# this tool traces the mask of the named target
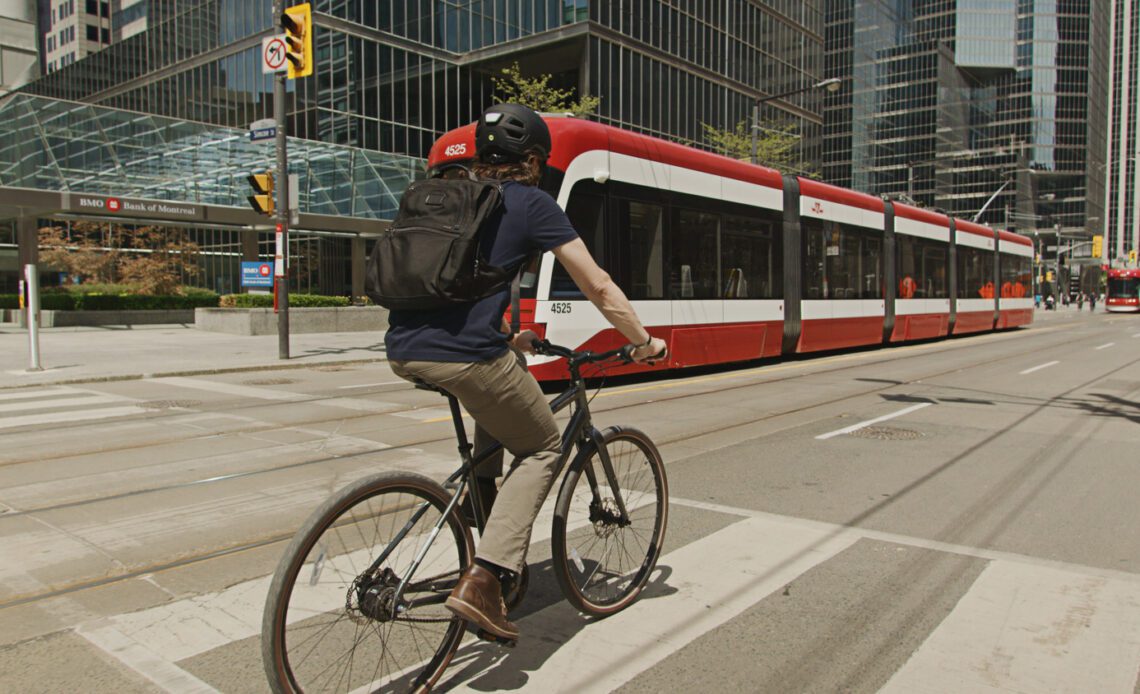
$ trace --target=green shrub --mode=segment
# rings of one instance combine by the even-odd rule
[[[269,308],[273,306],[273,294],[253,294],[245,293],[225,295],[220,298],[219,305],[223,307],[236,308]],[[289,301],[290,307],[300,308],[323,307],[345,307],[350,305],[350,301],[347,297],[300,294],[289,294]]]
[[[182,287],[182,294],[161,296],[136,294],[137,288],[130,285],[96,284],[86,284],[44,288],[40,296],[41,309],[59,311],[77,310],[100,311],[139,310],[186,310],[201,307],[218,307],[219,295],[210,290],[188,287]],[[0,309],[19,309],[19,297],[15,294],[0,294]]]

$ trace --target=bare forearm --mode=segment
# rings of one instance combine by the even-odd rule
[[[649,336],[635,312],[632,305],[622,290],[607,276],[604,282],[598,282],[599,286],[591,287],[585,290],[587,297],[599,310],[608,321],[628,340],[634,344],[641,344],[646,342]]]

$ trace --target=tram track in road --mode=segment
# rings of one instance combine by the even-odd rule
[[[704,383],[719,383],[717,387],[606,407],[591,408],[595,416],[632,407],[655,405],[756,387],[838,372],[851,367],[847,362],[876,353],[862,352],[823,357],[843,364],[832,367],[724,386],[723,381],[772,374],[774,370],[795,368],[800,365],[812,366],[810,361],[771,365],[655,383],[640,384],[603,391],[597,397],[612,397],[641,392],[649,392]],[[330,456],[188,481],[143,488],[47,505],[22,508],[9,505],[10,511],[0,513],[0,520],[92,505],[100,503],[224,482],[373,455],[405,452],[455,440],[450,429],[447,434],[361,452]],[[818,400],[793,408],[787,408],[693,432],[686,432],[666,438],[654,438],[661,448],[699,436],[722,433],[778,418],[883,392],[887,390],[1019,356],[1014,354],[1006,357],[984,359],[899,382],[893,382],[835,398]],[[308,421],[303,424],[267,428],[261,427],[229,431],[225,435],[268,434],[321,424],[335,423],[433,408],[436,406],[421,406],[381,413],[368,413]],[[188,439],[173,439],[111,449],[72,453],[60,457],[95,454],[103,455],[128,450],[215,438],[220,435],[212,434]],[[917,353],[869,361],[859,366],[874,366],[885,362],[916,358],[928,354],[927,348],[947,345],[941,342],[901,347]],[[310,402],[316,398],[285,403],[290,405]],[[440,420],[428,420],[420,423],[451,421],[449,416]],[[233,412],[210,410],[211,414],[229,414]],[[23,463],[8,462],[0,468]],[[37,463],[54,458],[37,458]]]
[[[170,561],[156,562],[130,569],[115,575],[77,581],[73,583],[14,597],[0,603],[0,611],[7,609],[110,585],[150,574],[166,572],[220,558],[255,550],[291,539],[295,529],[286,532],[246,540],[228,547],[218,548]],[[697,383],[717,383],[717,388],[678,394],[596,410],[596,414],[637,406],[645,406],[677,401],[794,380],[810,376],[824,375],[849,368],[851,360],[871,353],[835,356],[844,363],[834,367],[758,380],[749,377],[764,371],[766,367],[736,372],[697,376],[667,384],[642,384],[606,392],[617,394]],[[721,433],[821,407],[837,404],[976,367],[1022,357],[1022,352],[1006,356],[990,357],[923,374],[906,381],[887,383],[837,397],[817,399],[796,407],[784,408],[758,416],[728,422],[716,427],[654,439],[661,448],[688,441],[697,436]],[[271,473],[284,469],[302,467],[376,453],[372,452],[325,458],[213,478],[138,490],[60,504],[17,510],[0,516],[0,522],[9,517],[29,516],[62,508],[91,505],[106,501]],[[383,450],[398,451],[453,440],[451,435],[426,439]],[[920,352],[869,361],[863,364],[869,366],[887,361],[929,355],[926,345],[914,345]],[[745,378],[747,382],[725,386],[724,381],[732,378]]]
[[[0,469],[31,463],[40,463],[86,455],[105,455],[167,445],[200,441],[231,435],[266,434],[288,431],[301,426],[315,426],[360,420],[379,415],[398,415],[435,408],[439,405],[418,405],[381,412],[372,412],[307,419],[303,425],[275,425],[263,422],[245,427],[237,427],[222,433],[206,433],[190,436],[174,436],[152,439],[137,443],[124,442],[111,446],[66,450],[53,455],[37,455],[33,458],[10,459],[0,462]],[[619,387],[604,392],[601,397],[611,397],[622,394],[671,388],[694,382],[725,380],[744,377],[760,371],[769,373],[773,370],[805,364],[809,366],[819,360],[836,360],[879,355],[884,348],[874,350],[827,356],[804,355],[798,360],[786,363],[767,364],[759,367],[727,367],[728,371],[711,375],[681,376],[667,381]],[[210,409],[172,408],[133,420],[159,426],[168,421],[172,423],[188,415],[210,414],[240,417],[244,412],[278,406],[322,405],[345,398],[344,393],[329,393],[283,401],[277,400],[250,402]],[[34,429],[38,433],[64,428],[70,431],[96,430],[107,425],[107,421],[81,421],[58,427],[51,426]],[[1057,326],[1021,333],[989,333],[990,338],[1013,338],[1053,331],[1071,329],[1077,326]],[[935,347],[954,348],[953,341],[942,340],[934,342],[885,348],[891,351]],[[351,399],[410,391],[410,387],[390,388],[354,393]],[[843,370],[846,366],[760,381],[776,383],[807,375],[822,374]],[[921,354],[885,355],[877,361],[870,361],[867,365],[921,356]],[[11,437],[28,433],[26,429],[18,431],[0,431],[0,443]],[[706,393],[692,393],[682,397],[698,396]],[[440,439],[430,439],[421,443],[435,442]],[[735,387],[749,387],[750,382]]]
[[[811,360],[757,367],[716,374],[685,377],[659,383],[646,383],[613,388],[597,394],[597,398],[611,398],[626,394],[673,389],[693,384],[718,383],[716,389],[682,393],[609,407],[591,408],[595,416],[630,407],[640,407],[701,397],[763,385],[788,382],[798,378],[831,374],[849,368],[848,361],[876,356],[877,352],[858,352],[850,354],[838,354],[822,358],[842,364],[833,367],[774,377],[763,377],[779,370],[814,365]],[[268,474],[378,454],[394,454],[454,440],[454,433],[448,430],[447,434],[350,454],[331,456],[225,475],[215,475],[202,479],[155,486],[43,506],[11,507],[11,511],[0,514],[0,520],[102,503],[109,501],[242,479],[246,477]],[[88,455],[112,455],[119,452],[215,438],[221,435],[270,434],[323,424],[340,424],[379,415],[397,415],[425,409],[434,409],[439,406],[417,406],[377,413],[310,419],[302,424],[277,426],[253,426],[229,431],[224,434],[205,434],[187,439],[175,438],[144,442],[136,445],[68,452],[58,456],[37,457],[33,460],[15,460],[0,464],[0,468],[54,459]],[[910,382],[891,383],[834,399],[814,401],[798,408],[784,409],[758,417],[752,417],[701,430],[701,434],[716,434],[848,400],[860,398],[896,387],[956,372],[963,369],[986,365],[1008,357],[1001,357],[914,378]],[[900,359],[912,359],[926,356],[930,348],[945,346],[953,350],[955,345],[940,342],[906,346],[897,349],[914,350],[914,353],[863,362],[860,366],[873,366]],[[266,402],[228,409],[209,410],[209,414],[232,415],[244,409],[266,407]],[[269,405],[297,405],[336,398],[330,397],[276,402]],[[657,439],[661,447],[692,437],[692,431],[667,439]],[[723,382],[736,378],[747,378],[747,382],[724,386]],[[426,424],[450,421],[450,416],[421,422]],[[161,417],[147,417],[146,422],[153,422]]]

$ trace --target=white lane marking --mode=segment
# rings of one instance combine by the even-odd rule
[[[1094,349],[1097,351],[1113,346],[1115,343],[1111,342],[1097,347]]]
[[[412,385],[408,382],[403,380],[397,381],[381,382],[375,383],[354,385],[340,386],[339,389],[358,389],[376,387],[391,385],[406,384],[410,386]]]
[[[0,401],[15,400],[19,400],[58,395],[63,394],[74,394],[77,390],[70,388],[61,386],[57,387],[18,390],[13,392],[0,393]]]
[[[361,398],[327,398],[268,388],[246,386],[207,380],[181,377],[150,379],[159,384],[202,390],[246,398],[290,402],[307,401],[306,404],[317,406],[335,407],[357,411],[384,413],[404,407],[394,403],[369,400]]]
[[[171,662],[160,657],[139,642],[124,635],[111,624],[96,624],[78,627],[75,631],[88,641],[120,662],[133,671],[147,678],[163,690],[168,692],[216,694],[217,690]]]
[[[1132,335],[1133,338],[1140,338],[1140,333],[1135,333],[1137,334]]]
[[[914,405],[893,413],[862,422],[834,431],[814,437],[818,440],[824,440],[849,433],[874,424],[879,422],[888,420],[899,417],[929,406],[935,403],[928,402]]]
[[[100,410],[59,412],[0,419],[0,429],[5,429],[18,427],[52,423],[102,419],[147,413],[151,413],[155,411],[133,406],[126,407],[99,409]]]
[[[295,401],[305,399],[306,396],[295,393],[267,388],[246,386],[235,384],[183,377],[167,377],[163,378],[150,379],[153,383],[192,389],[203,390],[246,398],[285,401]]]
[[[1104,577],[1140,585],[1140,574],[1063,562],[1014,553],[951,543],[857,527],[836,525],[826,522],[775,514],[708,502],[671,497],[670,504],[695,508],[730,515],[767,519],[789,525],[802,526],[827,531],[834,534],[843,533],[854,533],[863,538],[956,554],[994,561],[1002,561],[1066,571],[1091,576]]]
[[[1140,651],[1140,603],[1135,584],[1057,570],[996,561],[985,569],[955,607],[880,692],[888,694],[909,694],[915,692],[1108,692],[1131,693],[1135,682],[1137,655]]]
[[[73,397],[57,397],[53,399],[5,403],[0,405],[0,412],[21,412],[40,409],[46,409],[68,407],[84,407],[92,405],[105,404],[116,402],[120,403],[125,401],[124,398],[109,395],[89,396],[82,395]]]
[[[670,594],[641,599],[616,616],[582,627],[582,620],[569,605],[561,601],[530,618],[539,624],[526,628],[542,634],[542,639],[561,644],[536,670],[527,672],[527,689],[539,692],[610,692],[710,630],[714,630],[766,596],[783,588],[798,576],[840,553],[856,541],[856,536],[828,537],[826,532],[749,517],[664,556],[658,566],[669,569],[664,582],[677,591]],[[505,685],[496,678],[512,675],[496,672],[493,667],[484,674],[465,672],[468,681],[478,682],[478,689],[460,686],[453,691],[480,691]],[[474,651],[485,646],[474,643],[463,650]],[[715,570],[710,570],[710,558],[715,557]]]
[[[1045,363],[1019,372],[1019,375],[1024,375],[1032,373],[1039,370],[1044,369],[1049,367],[1061,363],[1058,361],[1051,361],[1046,363]]]

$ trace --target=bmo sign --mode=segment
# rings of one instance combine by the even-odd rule
[[[200,221],[205,219],[204,209],[201,205],[166,201],[140,200],[112,197],[84,195],[71,195],[65,207],[72,211],[111,215],[132,216],[144,219],[166,219]]]
[[[119,213],[122,209],[122,201],[117,198],[103,198],[79,197],[79,207],[82,209],[94,209],[103,210],[114,213]]]

